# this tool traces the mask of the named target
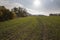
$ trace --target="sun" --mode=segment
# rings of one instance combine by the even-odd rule
[[[37,7],[41,5],[41,4],[40,0],[34,0],[33,5]]]

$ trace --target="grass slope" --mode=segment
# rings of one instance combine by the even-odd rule
[[[41,17],[39,16],[35,17],[37,16],[32,17],[34,16],[31,17],[19,18],[11,20],[10,21],[0,22],[0,40],[60,40],[60,17],[58,16],[54,17],[56,16],[46,17]]]

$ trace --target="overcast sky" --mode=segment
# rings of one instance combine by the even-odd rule
[[[14,7],[19,7],[20,6],[26,8],[28,12],[34,15],[43,14],[43,15],[47,15],[52,12],[54,13],[55,12],[60,12],[60,0],[0,0],[0,5],[7,6],[5,7],[10,9]]]

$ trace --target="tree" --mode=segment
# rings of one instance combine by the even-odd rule
[[[10,18],[8,19],[12,19],[16,18],[16,16],[15,12],[10,12]]]
[[[11,10],[16,13],[17,17],[23,17],[27,16],[28,12],[27,13],[26,9],[20,7],[16,8],[16,7]]]
[[[3,21],[13,19],[17,17],[24,17],[28,16],[28,13],[26,9],[19,7],[18,8],[14,7],[10,12],[10,10],[5,8],[4,6],[0,6],[0,21]]]
[[[6,20],[7,18],[6,19],[7,16],[7,12],[8,14],[7,10],[8,11],[4,6],[0,6],[0,20]]]
[[[15,13],[12,13],[8,8],[7,10],[4,6],[0,6],[0,21],[3,21],[11,19],[15,17]]]

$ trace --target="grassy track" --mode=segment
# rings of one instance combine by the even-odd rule
[[[60,17],[56,16],[58,17],[52,17],[54,16],[48,17],[39,17],[41,16],[34,17],[36,16],[32,17],[34,16],[31,17],[19,18],[8,21],[2,22],[0,22],[0,40],[60,40]]]

